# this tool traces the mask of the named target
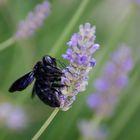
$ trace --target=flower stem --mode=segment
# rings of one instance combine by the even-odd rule
[[[0,45],[0,51],[1,51],[7,48],[14,43],[16,42],[14,41],[16,41],[14,37],[12,37],[2,43]]]
[[[60,47],[63,47],[63,44],[68,36],[72,30],[73,28],[76,24],[80,18],[88,4],[90,0],[83,0],[80,5],[76,12],[72,18],[69,23],[66,27],[61,35],[54,45],[51,51],[50,52],[51,55],[55,55],[58,51],[59,49],[60,51]]]
[[[32,139],[33,140],[38,140],[38,139],[45,130],[49,125],[56,115],[58,113],[59,109],[57,107],[52,113],[50,116],[42,126],[39,130],[34,136]]]

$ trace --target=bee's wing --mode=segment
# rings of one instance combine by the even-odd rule
[[[28,73],[17,80],[13,83],[9,89],[9,92],[21,91],[24,90],[27,86],[31,84],[34,79],[34,73],[32,72],[30,72]]]

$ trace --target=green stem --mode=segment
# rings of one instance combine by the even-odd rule
[[[55,55],[62,46],[63,48],[63,44],[71,31],[72,31],[73,28],[76,24],[80,18],[88,4],[88,2],[91,0],[83,0],[80,5],[76,12],[69,23],[66,27],[61,35],[54,45],[54,46],[50,52],[51,55]]]
[[[0,44],[0,51],[1,51],[7,48],[14,43],[16,42],[14,41],[16,41],[14,37],[12,37],[10,38],[4,42]]]
[[[39,130],[34,136],[32,139],[33,140],[38,140],[38,139],[45,130],[49,125],[56,115],[58,113],[59,109],[57,107],[52,113],[50,116],[42,126]]]

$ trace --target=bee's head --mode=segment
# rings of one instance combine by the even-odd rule
[[[42,58],[44,59],[42,59],[44,64],[47,65],[56,66],[56,59],[48,55],[47,55]]]

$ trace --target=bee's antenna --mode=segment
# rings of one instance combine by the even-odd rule
[[[60,65],[60,67],[61,65],[63,69],[67,67],[66,66],[65,63],[62,62],[58,59],[56,59],[57,61]]]

